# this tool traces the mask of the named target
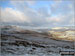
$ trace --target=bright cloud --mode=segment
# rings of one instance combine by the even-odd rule
[[[1,9],[1,18],[3,22],[24,22],[24,21],[28,22],[29,21],[26,16],[23,15],[25,14],[17,10],[15,10],[11,8],[5,8],[7,9],[2,10],[4,9]]]
[[[40,4],[41,7],[39,7],[36,5],[36,7],[34,5],[32,4],[38,4],[39,0],[38,2],[34,1],[11,1],[10,4],[13,5],[14,8],[10,7],[12,8],[9,8],[7,7],[3,9],[1,6],[2,10],[1,8],[1,22],[5,22],[14,24],[17,23],[23,25],[29,25],[30,27],[30,25],[42,27],[40,26],[49,26],[47,27],[51,26],[55,26],[56,25],[57,26],[66,25],[70,24],[69,25],[74,23],[72,23],[74,19],[74,4],[72,1],[71,3],[60,0],[61,1],[56,0],[58,1],[53,1],[55,2],[51,4],[49,3],[48,4],[46,3],[43,5],[47,5],[45,4],[50,5],[48,6],[47,7]],[[31,8],[31,6],[34,6],[34,8]],[[35,9],[37,6],[38,9],[35,10]],[[50,2],[52,1],[48,1]]]
[[[34,0],[30,1],[26,0],[26,4],[27,3],[30,5],[35,5],[36,3],[36,1],[35,0],[33,1]]]
[[[52,21],[55,22],[61,22],[63,20],[61,18],[56,16],[53,16],[49,18],[46,20],[50,22]]]

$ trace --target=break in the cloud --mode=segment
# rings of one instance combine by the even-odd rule
[[[12,24],[25,25],[33,26],[46,27],[44,26],[48,27],[59,26],[69,25],[73,25],[74,21],[73,22],[74,18],[74,5],[73,1],[65,1],[59,0],[61,1],[51,1],[47,2],[41,1],[41,4],[40,1],[10,1],[10,5],[14,6],[10,8],[8,7],[3,8],[1,7],[2,8],[1,11],[1,22],[6,23]],[[40,3],[40,7],[38,6]],[[43,6],[46,5],[48,6]]]

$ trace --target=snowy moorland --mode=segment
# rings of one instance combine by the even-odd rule
[[[43,32],[37,30],[33,30],[29,29],[31,30],[27,29],[23,29],[19,27],[13,26],[1,26],[0,29],[1,27],[0,33],[1,31],[1,35],[0,39],[1,37],[0,43],[1,41],[1,46],[0,47],[1,51],[0,55],[5,56],[61,56],[60,53],[60,51],[64,50],[65,52],[65,50],[74,51],[74,41],[67,41],[63,40],[53,39],[53,37],[49,32],[49,35],[47,31],[45,32],[41,31]]]

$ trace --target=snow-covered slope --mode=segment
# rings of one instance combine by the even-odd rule
[[[4,56],[8,56],[6,55],[12,56],[16,56],[14,55],[18,56],[16,55],[20,56],[18,55],[23,56],[21,55],[26,56],[57,56],[55,55],[60,56],[60,50],[64,49],[67,50],[67,49],[70,50],[74,51],[74,42],[72,42],[61,40],[63,41],[59,40],[56,40],[52,39],[52,36],[47,34],[46,32],[41,32],[41,33],[36,31],[30,30],[22,29],[18,27],[3,27],[1,31],[1,42],[0,40],[1,44],[1,55]],[[11,30],[12,29],[14,30]]]

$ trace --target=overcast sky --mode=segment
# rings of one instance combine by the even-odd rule
[[[73,0],[62,0],[64,1],[60,0],[44,0],[46,1],[42,0],[44,1],[40,0],[36,1],[37,0],[31,0],[33,1],[27,0],[18,0],[20,1],[14,0],[8,0],[4,1],[0,1],[0,7],[1,5],[0,10],[1,8],[1,13],[0,24],[6,24],[17,25],[26,26],[30,26],[34,27],[32,26],[39,27],[55,27],[62,26],[66,26],[70,25],[70,26],[74,25],[74,3],[75,1]]]

